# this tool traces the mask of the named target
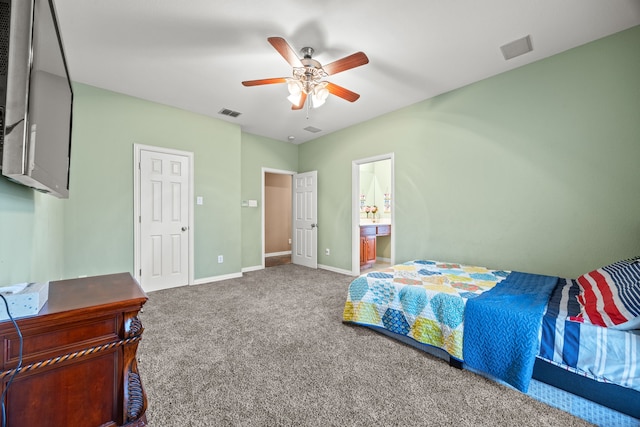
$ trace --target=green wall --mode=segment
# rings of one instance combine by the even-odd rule
[[[318,248],[332,248],[330,257],[319,251],[318,263],[351,270],[351,189],[342,183],[351,181],[351,161],[382,154],[395,153],[395,215],[396,263],[420,257],[479,264],[494,267],[574,277],[611,261],[640,254],[640,42],[640,26],[431,99],[301,145],[299,157],[300,171],[318,170],[319,224]]]
[[[64,202],[51,196],[34,191],[26,187],[13,183],[2,177],[0,183],[0,286],[22,282],[54,280],[63,278],[64,242],[63,233],[64,229],[63,212]]]
[[[120,271],[133,271],[133,143],[190,151],[194,153],[194,195],[204,197],[204,205],[195,205],[194,220],[195,279],[235,273],[241,269],[240,175],[241,155],[239,126],[223,121],[77,83],[74,87],[75,97],[73,143],[71,166],[70,198],[65,205],[65,275],[71,277],[103,274]],[[217,255],[224,255],[225,263],[217,264]]]
[[[302,172],[318,169],[319,221],[318,248],[332,248],[330,257],[319,250],[318,264],[345,270],[351,270],[351,186],[351,161],[393,152],[395,156],[395,217],[396,261],[432,258],[572,277],[609,262],[640,253],[640,64],[640,26],[297,146],[244,133],[235,124],[76,83],[70,200],[60,200],[0,179],[0,285],[32,280],[46,280],[133,270],[133,143],[187,150],[195,154],[195,195],[204,197],[204,205],[195,205],[195,279],[233,274],[260,264],[260,209],[241,208],[241,200],[257,199],[261,208],[261,167]],[[222,265],[215,261],[220,253],[226,258]]]
[[[246,133],[242,133],[242,167],[241,188],[242,200],[258,200],[258,208],[242,207],[242,268],[249,268],[262,265],[262,233],[261,229],[262,197],[262,168],[296,172],[298,167],[298,146],[285,142],[278,141]]]

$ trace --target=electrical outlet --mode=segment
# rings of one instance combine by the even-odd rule
[[[223,255],[219,255],[218,258],[218,263],[223,263]]]
[[[292,244],[292,239],[288,239],[288,243],[291,244]]]
[[[325,250],[325,255],[328,255],[326,256],[330,255],[330,250],[331,249],[327,248]]]

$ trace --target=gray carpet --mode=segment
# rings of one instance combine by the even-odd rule
[[[342,311],[351,277],[322,270],[312,270],[290,264],[247,273],[241,278],[195,286],[152,292],[141,316],[145,329],[139,349],[139,367],[149,402],[147,417],[151,427],[188,426],[573,426],[584,426],[588,423],[475,374],[450,367],[447,363],[365,328],[341,323]]]

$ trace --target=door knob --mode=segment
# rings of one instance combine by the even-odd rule
[[[312,223],[311,226],[312,229],[315,228],[319,227],[318,226],[316,223]]]
[[[188,227],[184,226],[180,229],[183,231],[183,232],[188,230]]]

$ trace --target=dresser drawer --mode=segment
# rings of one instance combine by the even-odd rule
[[[363,236],[375,236],[377,232],[377,227],[374,225],[368,225],[364,226],[360,226],[360,235]]]
[[[34,329],[22,330],[23,338],[23,354],[27,355],[22,364],[54,357],[119,340],[119,331],[120,327],[117,315],[109,315],[77,322],[70,322],[58,325]],[[4,338],[5,355],[8,355],[4,366],[17,364],[19,353],[19,340],[16,334],[7,334]]]
[[[386,236],[390,234],[390,230],[391,226],[389,225],[378,225],[377,228],[377,233],[375,233],[379,236]]]

